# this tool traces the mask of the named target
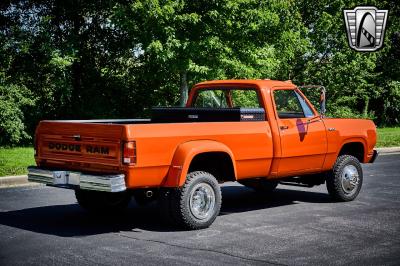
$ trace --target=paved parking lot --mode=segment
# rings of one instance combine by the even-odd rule
[[[104,265],[135,264],[158,265],[185,264],[206,265],[236,264],[285,265],[320,264],[400,265],[400,155],[380,156],[374,165],[364,165],[364,184],[360,195],[355,201],[347,203],[332,203],[326,192],[325,185],[310,189],[304,188],[280,186],[272,196],[262,197],[244,187],[234,183],[223,184],[223,201],[222,212],[213,225],[208,229],[197,231],[179,231],[164,224],[155,206],[137,207],[133,200],[129,209],[123,215],[110,217],[90,217],[77,205],[73,191],[47,187],[39,187],[4,189],[0,190],[0,265],[32,264],[37,265],[88,265],[99,264]]]

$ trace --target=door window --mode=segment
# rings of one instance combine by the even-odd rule
[[[294,90],[275,90],[274,93],[274,97],[276,108],[277,113],[279,118],[283,119],[292,118],[305,118],[304,113],[302,107],[296,94]]]
[[[303,110],[303,112],[306,118],[307,117],[313,117],[314,115],[314,114],[312,110],[306,101],[299,93],[295,92],[296,95],[300,103]]]
[[[294,118],[298,118],[313,117],[314,113],[304,98],[294,90],[274,90],[274,97],[276,108],[277,113],[279,118],[283,119]]]

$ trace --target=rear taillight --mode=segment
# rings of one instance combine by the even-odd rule
[[[128,141],[130,142],[125,142],[123,148],[123,163],[131,165],[136,164],[136,159],[137,161],[136,154],[136,142],[134,141]]]

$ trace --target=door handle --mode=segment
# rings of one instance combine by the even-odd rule
[[[280,126],[280,130],[284,130],[288,129],[288,126]]]

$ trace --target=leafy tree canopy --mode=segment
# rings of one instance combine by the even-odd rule
[[[188,91],[193,84],[204,80],[250,78],[292,79],[296,84],[323,84],[327,89],[328,115],[336,116],[373,118],[378,125],[398,125],[400,114],[400,8],[395,0],[359,2],[347,0],[327,1],[286,0],[276,1],[237,0],[188,1],[184,0],[70,0],[66,1],[46,0],[9,0],[0,2],[0,133],[1,145],[28,143],[39,120],[44,119],[95,118],[123,118],[145,116],[152,105],[182,105],[186,100]],[[381,9],[390,9],[383,50],[370,53],[357,52],[348,47],[342,9],[354,7],[361,4],[374,5]]]

